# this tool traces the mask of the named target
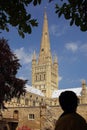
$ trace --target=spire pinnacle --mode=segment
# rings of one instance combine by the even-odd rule
[[[51,58],[50,44],[49,35],[48,27],[48,23],[46,11],[45,9],[44,14],[44,18],[43,27],[42,34],[41,43],[40,52],[39,59],[39,63],[43,61],[44,63],[46,59],[46,57],[50,57]]]
[[[33,55],[33,60],[36,60],[36,54],[35,49]]]
[[[86,81],[84,80],[82,80],[82,89],[86,89]]]
[[[54,54],[54,63],[58,63],[58,58],[56,54]]]

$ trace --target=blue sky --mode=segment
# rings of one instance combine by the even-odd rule
[[[40,48],[41,37],[42,31],[43,21],[44,9],[46,6],[46,11],[47,13],[49,30],[50,38],[50,43],[51,47],[52,55],[55,55],[55,53],[58,57],[59,70],[58,71],[60,81],[59,82],[59,89],[65,88],[69,88],[80,87],[82,79],[85,79],[87,83],[87,32],[81,32],[79,28],[73,25],[71,28],[69,25],[69,21],[66,21],[63,17],[59,18],[57,16],[55,13],[55,9],[54,8],[57,1],[57,0],[54,1],[56,2],[52,2],[49,4],[48,5],[47,0],[44,0],[40,6],[34,7],[33,8],[32,4],[27,8],[28,12],[30,12],[31,13],[33,18],[37,18],[37,19],[39,23],[38,27],[33,28],[32,33],[31,35],[25,35],[25,38],[23,39],[19,36],[16,29],[11,27],[10,28],[10,32],[6,32],[4,31],[0,34],[1,36],[0,37],[3,37],[7,39],[11,49],[17,56],[20,60],[20,64],[23,66],[19,69],[17,76],[21,78],[28,79],[28,84],[31,84],[31,63],[33,51],[36,50],[36,52],[37,56],[38,56]]]

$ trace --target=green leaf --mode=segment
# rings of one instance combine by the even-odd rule
[[[33,4],[35,7],[38,3],[40,5],[41,4],[41,0],[34,0]]]
[[[37,4],[37,0],[34,0],[33,5],[36,6]]]
[[[70,26],[72,26],[74,22],[74,20],[73,18],[70,22]]]
[[[80,24],[80,19],[78,18],[75,19],[75,23],[78,27]]]
[[[38,0],[38,3],[41,4],[41,0]]]
[[[6,31],[9,32],[9,28],[7,27],[6,26]]]
[[[32,26],[38,26],[38,24],[37,20],[33,19],[28,22],[30,22]]]
[[[31,26],[28,26],[27,29],[27,30],[30,35],[32,31]]]
[[[67,13],[65,15],[64,13],[65,19],[70,19],[70,15],[71,14]]]
[[[54,12],[57,13],[59,12],[59,7],[57,3],[55,6],[56,11]]]
[[[24,33],[22,31],[18,30],[19,35],[23,38],[25,37]]]
[[[87,31],[87,26],[85,24],[80,26],[82,27],[80,28],[82,32],[83,31]]]
[[[62,11],[60,11],[58,15],[58,17],[61,17],[62,13]]]

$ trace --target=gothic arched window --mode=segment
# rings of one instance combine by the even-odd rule
[[[44,81],[45,79],[45,73],[44,75]]]
[[[33,106],[35,106],[35,101],[33,101]]]
[[[19,111],[18,110],[14,110],[13,114],[13,118],[16,119],[18,119],[19,115]]]
[[[28,105],[29,100],[26,98],[25,101],[25,105]]]
[[[37,80],[37,74],[36,76],[36,82]]]

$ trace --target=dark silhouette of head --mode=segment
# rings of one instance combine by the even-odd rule
[[[59,101],[60,105],[64,112],[75,112],[78,105],[78,101],[79,101],[77,96],[76,95],[73,91],[65,91],[61,93],[59,97]]]

